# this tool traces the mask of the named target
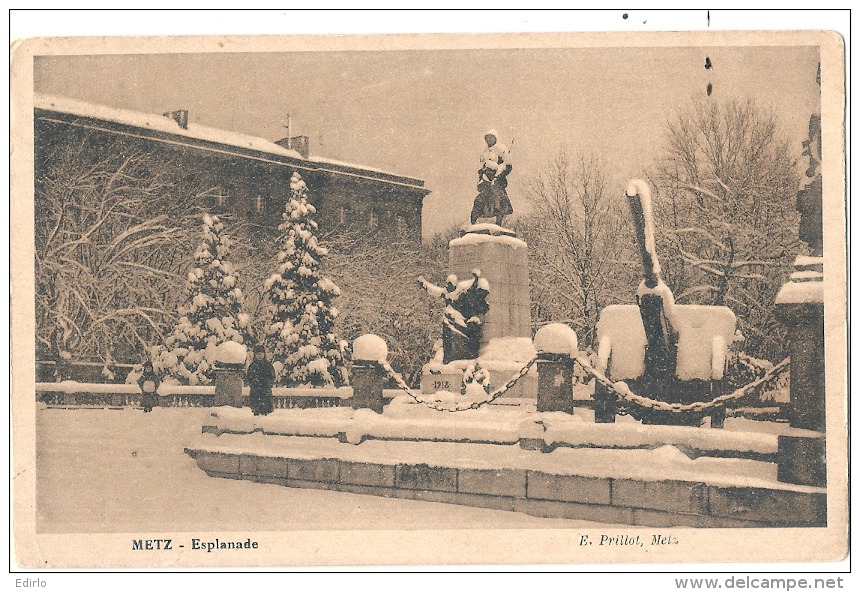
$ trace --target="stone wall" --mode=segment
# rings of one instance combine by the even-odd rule
[[[477,469],[421,464],[389,464],[349,461],[334,458],[308,459],[240,453],[226,453],[199,448],[185,450],[209,476],[253,481],[293,487],[320,489],[396,498],[421,500],[520,512],[538,516],[646,526],[721,527],[825,526],[826,522],[826,494],[817,491],[750,487],[723,487],[694,482],[667,480],[650,481],[561,475],[526,469]]]

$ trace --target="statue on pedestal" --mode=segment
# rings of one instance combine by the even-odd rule
[[[788,282],[783,285],[776,297],[776,315],[788,329],[789,352],[791,357],[789,423],[792,428],[799,428],[798,433],[778,436],[778,462],[777,479],[782,482],[823,487],[827,486],[826,449],[826,381],[824,309],[823,206],[821,123],[820,113],[813,113],[809,119],[808,139],[803,142],[803,155],[809,158],[809,165],[797,196],[797,209],[800,213],[799,238],[808,245],[811,256],[798,256]],[[820,63],[816,83],[821,84]]]
[[[498,142],[498,133],[494,130],[489,130],[484,137],[487,147],[481,155],[477,186],[479,193],[475,198],[470,218],[471,224],[475,224],[478,218],[487,217],[495,218],[497,226],[501,226],[505,216],[512,214],[513,209],[506,191],[508,175],[512,169],[508,147]]]
[[[443,331],[443,363],[447,364],[453,360],[478,358],[481,340],[482,322],[480,317],[490,309],[486,299],[489,292],[489,284],[486,279],[482,278],[480,270],[476,269],[472,271],[472,279],[459,281],[456,275],[449,275],[444,288],[431,283],[422,277],[418,279],[419,283],[431,296],[443,298],[446,304],[444,312]]]

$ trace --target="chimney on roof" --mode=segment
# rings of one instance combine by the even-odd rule
[[[188,110],[176,110],[163,113],[163,116],[175,120],[181,129],[188,129]]]
[[[309,136],[300,135],[281,139],[275,142],[277,144],[285,148],[295,150],[305,159],[309,158]]]

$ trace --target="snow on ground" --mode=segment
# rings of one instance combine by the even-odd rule
[[[206,418],[207,424],[228,431],[249,433],[259,429],[271,434],[306,436],[333,437],[342,432],[350,436],[350,442],[359,442],[364,435],[378,439],[405,440],[467,441],[514,445],[519,439],[533,437],[531,425],[541,423],[541,436],[547,443],[577,447],[630,448],[656,448],[667,444],[700,451],[732,451],[772,454],[777,453],[777,435],[802,433],[787,425],[736,418],[727,418],[725,430],[706,427],[643,425],[629,416],[618,417],[614,424],[599,424],[594,422],[593,410],[577,409],[574,415],[562,413],[537,413],[533,404],[520,406],[490,405],[454,413],[442,412],[414,403],[408,396],[399,396],[386,406],[382,416],[367,410],[354,410],[350,408],[280,409],[267,416],[254,416],[248,408],[221,407],[212,409],[212,415]]]
[[[118,384],[114,383],[89,383],[66,380],[58,383],[52,382],[36,382],[35,387],[36,392],[112,394],[140,394],[140,387],[135,383]],[[328,387],[324,388],[308,387],[273,387],[272,392],[275,397],[320,397],[348,399],[353,395],[353,387]],[[215,385],[184,385],[162,382],[157,392],[160,396],[179,395],[189,396],[198,395],[215,395]],[[403,392],[397,389],[383,389],[384,396],[390,398]],[[248,396],[251,388],[245,384],[243,388],[243,395]]]
[[[420,501],[393,499],[311,489],[293,489],[280,486],[208,477],[182,449],[200,438],[200,429],[211,408],[156,408],[146,415],[138,409],[49,409],[40,404],[36,414],[37,531],[41,533],[220,531],[342,529],[577,528],[597,526],[594,522],[539,518],[518,513]],[[287,440],[302,440],[306,445],[323,441],[309,438],[269,438],[279,440],[290,449]],[[333,443],[355,451],[355,447],[332,440]]]
[[[138,384],[94,383],[84,383],[71,380],[65,380],[59,383],[47,382],[36,383],[36,391],[41,392],[84,393],[117,394],[139,394],[141,391]],[[159,394],[163,394],[159,389]]]

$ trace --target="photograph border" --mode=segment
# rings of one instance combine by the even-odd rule
[[[626,550],[583,551],[577,547],[578,537],[586,531],[526,530],[401,531],[375,532],[371,538],[366,531],[301,531],[285,533],[255,532],[261,548],[252,558],[204,557],[188,552],[159,558],[132,554],[127,533],[61,535],[35,533],[35,423],[33,363],[35,359],[32,268],[33,226],[13,222],[33,219],[33,124],[32,59],[38,55],[92,54],[181,52],[387,50],[440,48],[475,49],[525,47],[641,47],[741,45],[753,46],[820,45],[822,72],[844,72],[844,48],[841,36],[826,32],[717,32],[641,33],[589,33],[355,36],[334,38],[325,36],[279,37],[79,38],[28,39],[13,47],[10,114],[12,127],[10,224],[13,462],[13,506],[17,560],[23,567],[195,567],[303,565],[377,565],[384,556],[386,564],[457,564],[467,557],[475,564],[515,563],[520,564],[611,563],[632,561]],[[821,91],[822,139],[825,155],[839,151],[840,158],[825,156],[822,164],[825,240],[825,298],[827,414],[828,527],[821,529],[682,529],[684,542],[676,548],[664,549],[636,561],[671,563],[760,560],[765,561],[826,561],[838,559],[847,554],[847,344],[845,207],[844,78],[825,76]],[[186,536],[213,537],[219,533],[182,533]]]

